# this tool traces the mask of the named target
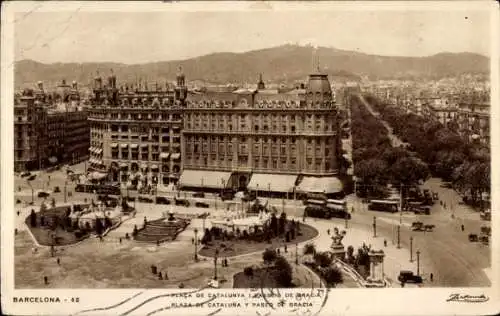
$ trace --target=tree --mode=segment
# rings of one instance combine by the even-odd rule
[[[324,267],[328,267],[332,262],[333,261],[330,255],[326,252],[319,252],[314,255],[314,260],[317,265],[324,268]]]
[[[332,287],[336,287],[336,285],[343,282],[343,277],[341,271],[336,267],[335,267],[330,266],[323,270],[323,271],[322,275],[328,285]]]
[[[273,236],[278,236],[278,221],[276,216],[274,212],[271,216],[271,222],[270,227],[273,234]]]
[[[36,227],[37,225],[37,216],[34,210],[32,208],[30,215],[30,226],[32,227]]]
[[[278,256],[275,260],[275,267],[277,271],[276,278],[277,283],[281,286],[283,287],[287,287],[291,286],[292,282],[292,268],[286,259],[282,256]]]
[[[352,264],[354,261],[354,249],[352,245],[351,245],[347,247],[347,251],[346,255],[347,263]]]
[[[278,223],[278,235],[280,235],[280,236],[284,233],[285,229],[286,221],[286,213],[282,212],[279,218]]]
[[[312,243],[307,243],[304,247],[303,251],[304,255],[315,255],[316,253],[316,248],[314,244]]]
[[[429,177],[430,173],[428,168],[426,164],[421,160],[415,157],[409,157],[407,158],[403,158],[397,161],[392,167],[394,181],[399,184],[409,185],[413,185],[417,184],[421,180],[425,180]]]
[[[253,277],[253,268],[251,267],[245,267],[244,270],[244,275],[246,275],[248,277]]]
[[[96,218],[95,225],[95,231],[98,236],[99,236],[103,233],[104,229],[102,222],[100,218]]]
[[[268,247],[263,253],[263,260],[265,264],[270,264],[276,260],[277,256],[276,251],[273,249],[269,249]]]

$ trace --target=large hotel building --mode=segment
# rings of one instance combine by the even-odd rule
[[[338,113],[328,76],[320,73],[311,74],[307,83],[294,89],[282,90],[267,89],[261,77],[256,89],[239,89],[228,91],[188,91],[184,75],[179,73],[175,87],[134,88],[126,87],[117,89],[115,76],[110,76],[105,86],[100,77],[94,79],[94,96],[89,114],[91,126],[91,166],[98,171],[108,172],[111,179],[133,187],[146,185],[171,186],[183,188],[214,190],[229,188],[236,190],[253,190],[285,194],[295,192],[313,192],[334,195],[342,192],[342,183],[339,179],[341,150]]]

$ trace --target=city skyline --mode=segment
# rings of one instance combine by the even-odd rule
[[[490,12],[479,5],[474,12],[455,10],[443,15],[441,11],[348,11],[342,10],[321,12],[304,9],[300,11],[231,11],[179,12],[174,10],[159,12],[88,12],[82,11],[17,13],[15,27],[15,60],[32,59],[43,63],[66,62],[115,62],[129,64],[188,59],[218,52],[240,53],[288,44],[310,45],[354,51],[372,55],[422,57],[447,52],[453,53],[468,52],[490,56],[490,36],[476,36],[490,33]],[[324,32],[329,29],[333,32]]]

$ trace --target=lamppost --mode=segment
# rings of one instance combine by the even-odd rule
[[[420,251],[418,250],[416,251],[417,259],[417,275],[420,275],[420,266],[419,268],[420,260]]]
[[[31,204],[34,204],[34,190],[32,185],[30,181],[31,180],[26,180],[28,185],[30,186],[32,199],[31,202]]]
[[[401,248],[400,243],[400,229],[401,227],[402,226],[398,225],[397,230],[397,248],[399,249]]]
[[[373,237],[376,237],[376,218],[374,215],[373,220],[373,225],[372,223],[373,227],[373,235],[374,233]]]
[[[219,249],[217,248],[215,249],[214,260],[214,280],[217,280],[217,260],[219,252]]]
[[[195,248],[194,259],[197,263],[198,260],[197,253],[198,240],[197,236],[198,230],[196,227],[194,230],[195,239],[194,237],[194,244]]]
[[[345,227],[347,230],[348,226],[348,214],[346,211],[345,220]]]
[[[271,196],[271,192],[270,183],[268,183],[268,198],[272,197]]]
[[[64,203],[68,202],[67,201],[67,181],[65,181],[64,186]]]
[[[411,236],[410,239],[410,262],[413,262],[413,249],[412,251],[413,247],[413,236]]]
[[[296,246],[295,257],[295,264],[298,265],[298,243],[296,243],[295,246]]]

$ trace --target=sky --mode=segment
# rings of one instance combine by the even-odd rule
[[[217,52],[242,52],[288,44],[308,44],[389,56],[427,56],[442,52],[471,52],[490,56],[490,12],[483,10],[452,11],[392,10],[388,11],[360,10],[282,10],[275,8],[271,10],[187,11],[170,11],[165,9],[152,12],[100,12],[85,10],[76,10],[60,12],[44,12],[40,9],[25,13],[16,13],[14,26],[15,50],[15,60],[30,59],[45,63],[64,62],[117,62],[131,64],[185,59]]]

